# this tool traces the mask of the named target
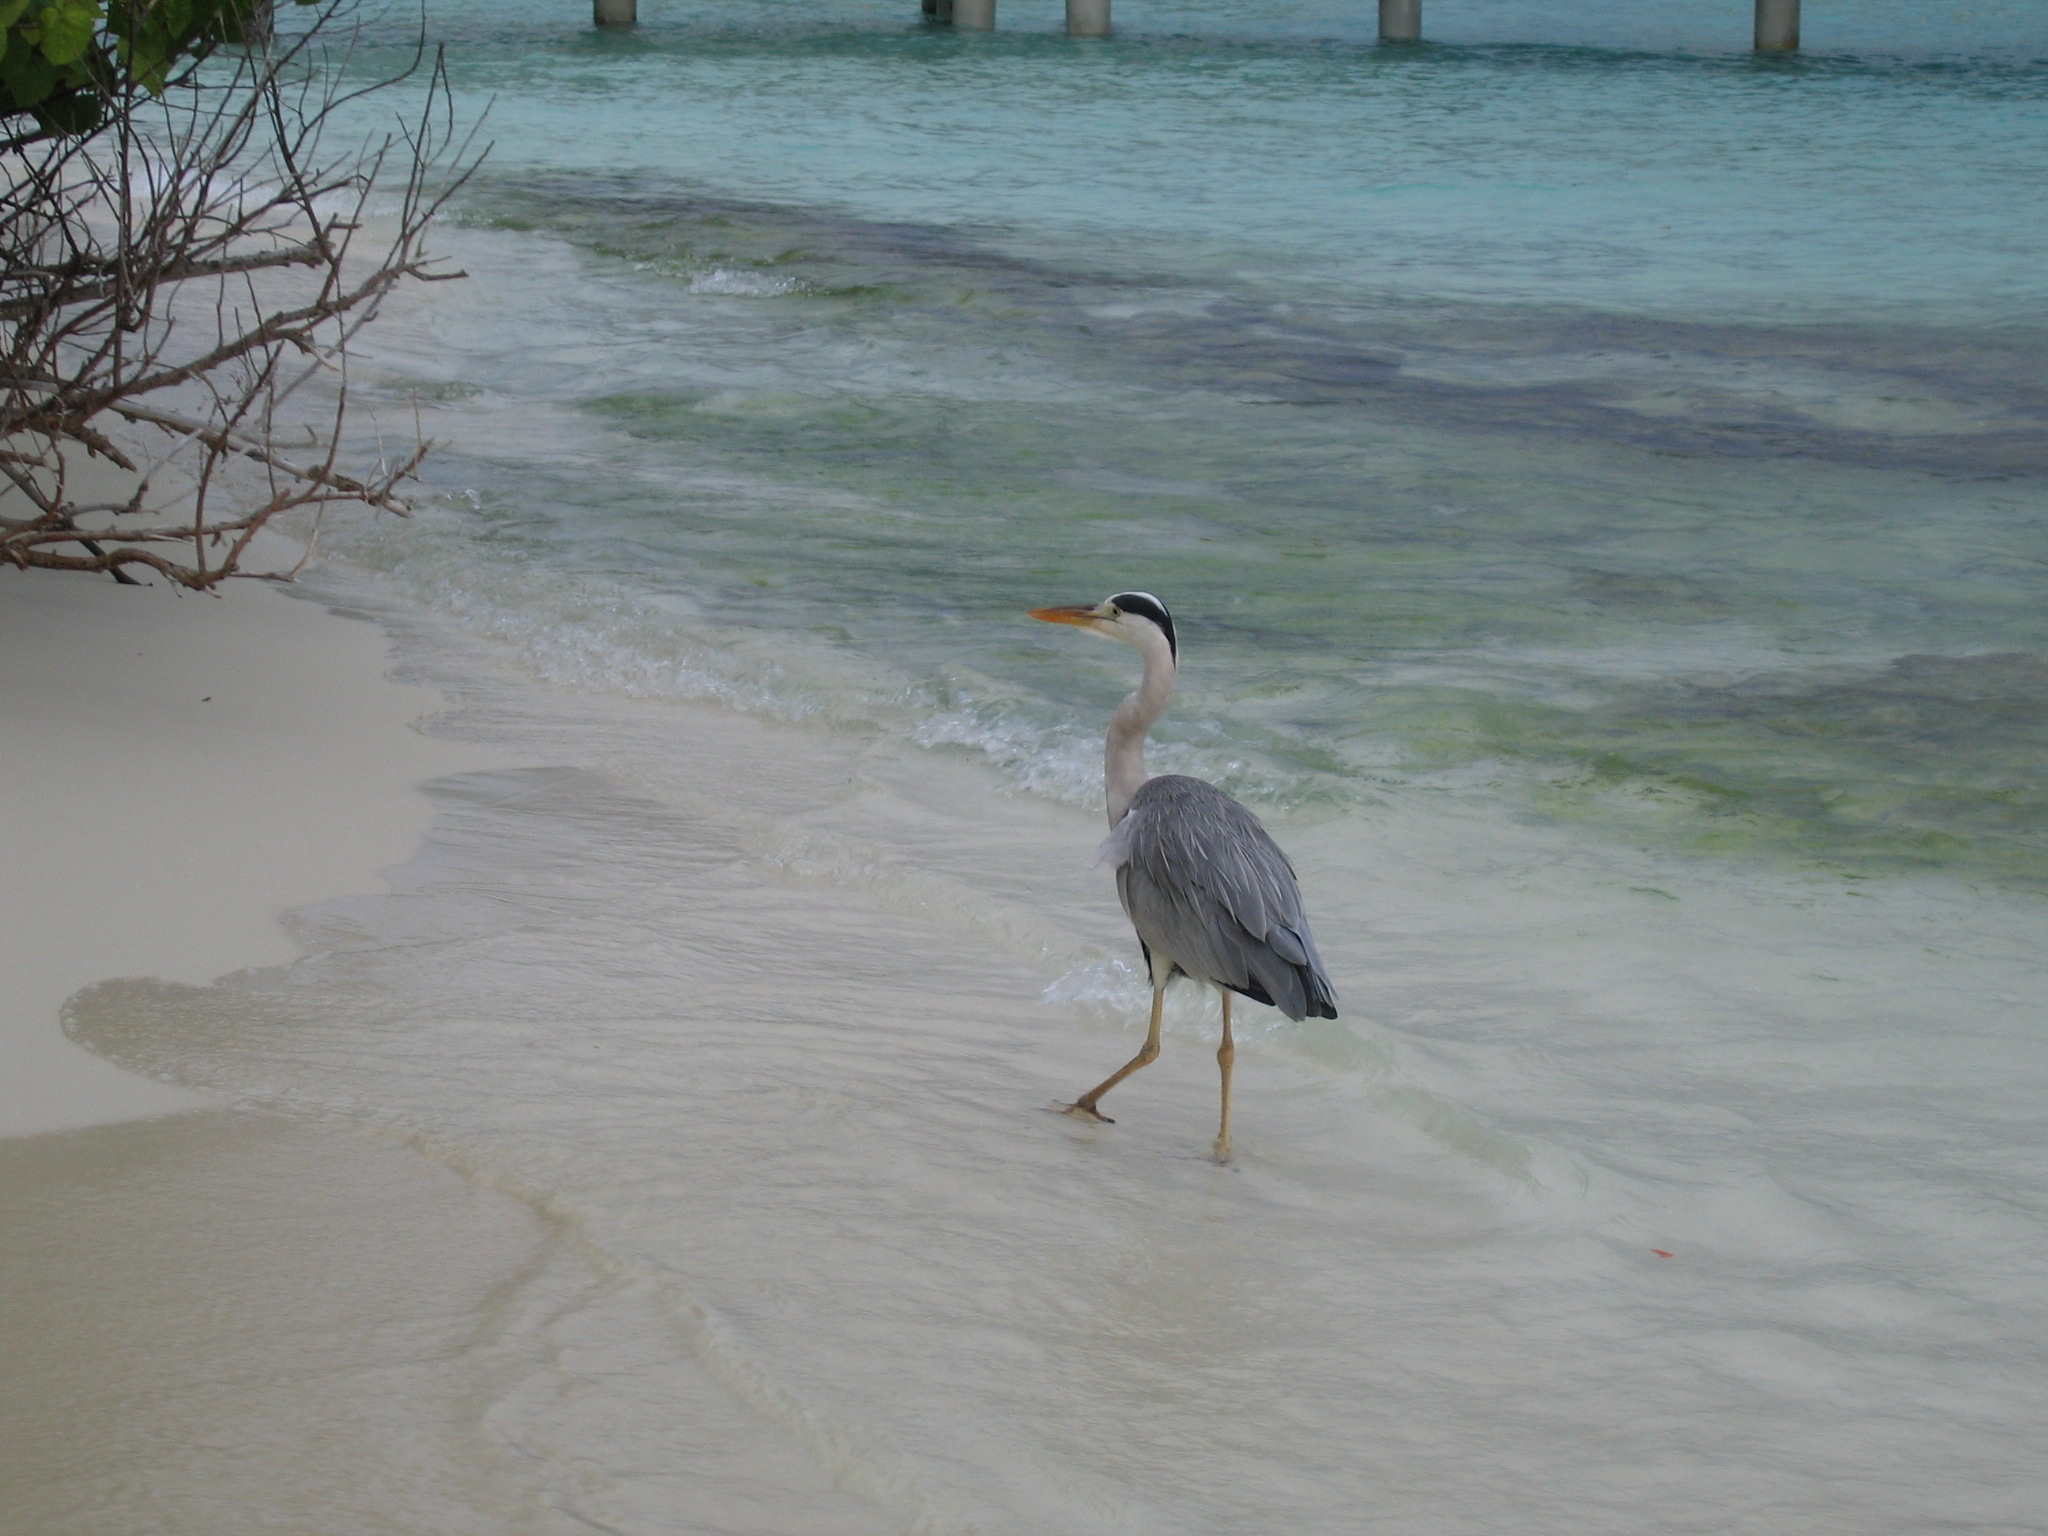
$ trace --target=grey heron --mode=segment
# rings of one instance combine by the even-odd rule
[[[1294,868],[1251,811],[1213,784],[1183,775],[1147,776],[1144,758],[1146,736],[1171,702],[1179,665],[1173,620],[1161,600],[1143,592],[1121,592],[1095,606],[1048,607],[1031,611],[1032,618],[1081,628],[1132,645],[1144,658],[1141,685],[1121,702],[1110,721],[1105,750],[1107,812],[1112,831],[1104,853],[1113,862],[1120,899],[1142,945],[1152,989],[1149,1032],[1137,1056],[1066,1108],[1067,1114],[1107,1122],[1096,1106],[1105,1093],[1159,1055],[1163,1001],[1170,980],[1179,975],[1217,987],[1222,998],[1221,1120],[1214,1153],[1227,1161],[1231,1146],[1232,993],[1278,1007],[1290,1020],[1337,1017],[1334,992],[1304,917]]]

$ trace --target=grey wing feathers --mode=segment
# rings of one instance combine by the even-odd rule
[[[1278,1007],[1291,1019],[1337,1017],[1333,990],[1303,914],[1294,870],[1253,814],[1207,781],[1165,774],[1142,784],[1113,837],[1120,897],[1149,953],[1168,958],[1184,972]]]

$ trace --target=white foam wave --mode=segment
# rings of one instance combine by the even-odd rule
[[[722,626],[683,592],[659,591],[610,576],[567,572],[497,548],[476,525],[474,504],[426,504],[407,525],[377,518],[335,523],[322,547],[396,591],[511,649],[527,671],[548,682],[594,692],[709,702],[774,719],[880,731],[930,750],[963,749],[998,769],[1015,790],[1069,805],[1099,807],[1103,796],[1099,728],[1068,718],[1060,705],[956,665],[923,677],[877,656],[799,630]],[[1223,743],[1223,751],[1168,740],[1152,744],[1153,771],[1206,777],[1254,804],[1289,804],[1318,792],[1313,776],[1276,770]]]
[[[800,291],[802,285],[793,278],[771,277],[741,268],[716,267],[693,275],[687,281],[687,291],[694,294],[736,297],[777,297]]]

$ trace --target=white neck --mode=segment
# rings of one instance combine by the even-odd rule
[[[1124,699],[1112,717],[1107,736],[1105,762],[1108,818],[1112,828],[1123,818],[1136,792],[1148,779],[1143,752],[1150,727],[1163,715],[1173,694],[1177,673],[1177,665],[1165,636],[1149,624],[1139,629],[1138,647],[1144,656],[1144,674],[1139,688]]]

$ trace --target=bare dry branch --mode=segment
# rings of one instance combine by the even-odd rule
[[[473,134],[457,128],[441,59],[420,49],[408,74],[421,75],[417,113],[385,135],[330,151],[370,86],[346,78],[347,33],[334,25],[348,0],[333,0],[310,34],[210,66],[157,99],[138,93],[95,134],[70,139],[27,136],[0,148],[0,478],[0,561],[24,568],[108,572],[121,581],[138,565],[197,591],[238,575],[294,576],[241,570],[253,538],[282,513],[343,500],[404,514],[400,489],[415,473],[429,446],[352,474],[344,464],[349,345],[398,284],[460,276],[435,270],[423,243],[430,223],[477,165]],[[280,409],[314,376],[338,378],[321,434]],[[84,461],[97,457],[133,478],[119,490],[73,493]],[[169,438],[160,452],[118,432],[149,426]],[[285,448],[304,433],[325,451],[308,457]]]

